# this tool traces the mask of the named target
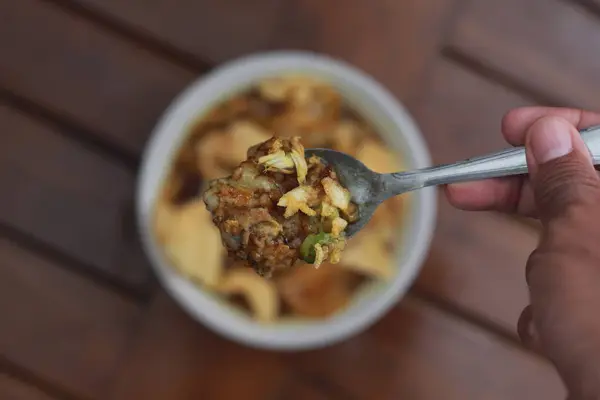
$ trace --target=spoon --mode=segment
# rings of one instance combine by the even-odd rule
[[[359,208],[359,219],[346,228],[346,237],[351,237],[359,231],[368,223],[376,209],[382,202],[391,197],[415,190],[430,186],[439,185],[524,174],[528,171],[524,147],[516,147],[483,156],[468,159],[455,163],[436,166],[410,171],[385,174],[376,173],[368,168],[361,162],[348,154],[328,149],[306,149],[304,154],[308,157],[315,155],[321,158],[334,169],[338,176],[342,185],[350,191],[352,200]],[[594,165],[600,164],[600,125],[579,131],[591,154]]]

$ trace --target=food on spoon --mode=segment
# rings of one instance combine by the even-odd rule
[[[286,138],[273,137],[248,149],[247,159],[236,168],[231,176],[211,181],[203,197],[214,223],[220,231],[223,243],[230,255],[239,260],[247,261],[260,276],[267,277],[290,268],[300,259],[317,267],[326,261],[333,263],[339,262],[346,240],[344,232],[348,224],[357,220],[357,207],[351,203],[349,191],[341,185],[334,170],[318,157],[305,158],[304,149],[298,137]]]

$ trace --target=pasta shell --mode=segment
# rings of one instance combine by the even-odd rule
[[[231,295],[238,294],[243,296],[251,309],[252,314],[260,321],[265,322],[271,322],[275,320],[279,313],[279,302],[276,287],[272,281],[262,278],[249,268],[236,268],[229,271],[216,289],[221,293]]]

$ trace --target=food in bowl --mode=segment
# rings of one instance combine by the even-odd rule
[[[248,156],[248,148],[258,149],[262,144],[275,148],[277,139],[289,153],[300,144],[308,148],[330,148],[348,153],[379,173],[402,170],[401,158],[383,143],[375,127],[357,112],[335,87],[320,78],[298,75],[282,75],[265,79],[222,100],[193,124],[173,160],[172,165],[154,207],[153,233],[169,264],[181,274],[195,283],[202,289],[223,297],[259,321],[272,323],[285,318],[327,318],[343,310],[363,286],[371,281],[391,279],[395,275],[394,254],[399,244],[396,233],[403,221],[406,206],[402,196],[391,198],[379,207],[373,218],[364,229],[347,242],[338,263],[332,263],[331,257],[318,268],[306,263],[298,263],[281,274],[264,271],[271,279],[265,279],[254,271],[251,264],[232,256],[230,249],[235,246],[222,236],[201,196],[209,188],[209,182],[232,176]],[[303,252],[300,242],[300,256],[311,260],[311,251]],[[323,238],[314,236],[311,248]],[[310,180],[309,159],[305,179]],[[254,163],[267,153],[255,156]],[[301,210],[289,217],[304,215]],[[298,170],[293,176],[298,184]]]
[[[323,262],[338,263],[346,242],[344,231],[349,223],[355,222],[358,216],[358,208],[351,200],[350,192],[341,185],[334,170],[316,155],[307,159],[299,136],[289,138],[274,137],[253,146],[248,150],[247,157],[229,176],[210,181],[203,197],[230,257],[246,262],[262,277],[271,278],[275,274],[284,273],[295,266],[300,259],[318,268]]]

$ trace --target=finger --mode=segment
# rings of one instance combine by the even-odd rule
[[[517,332],[520,339],[523,344],[528,348],[535,351],[541,351],[541,346],[539,336],[535,327],[533,320],[533,314],[532,309],[530,304],[522,311],[517,324]]]
[[[469,211],[478,211],[491,210],[509,213],[516,213],[530,217],[536,217],[532,188],[529,181],[524,177],[510,177],[506,178],[502,178],[448,185],[445,189],[448,200],[456,208]]]
[[[531,183],[528,178],[518,177],[509,177],[453,184],[449,185],[444,188],[445,193],[448,200],[452,206],[458,209],[466,211],[496,211],[506,213],[515,213],[526,217],[535,218],[539,218],[535,204]]]
[[[469,210],[494,210],[504,212],[516,212],[526,216],[535,216],[535,209],[530,185],[522,177],[487,180],[460,184],[449,185],[446,190],[447,197],[452,205],[460,209]],[[600,124],[600,114],[574,109],[543,107],[526,107],[513,110],[506,115],[503,120],[503,134],[512,145],[523,145],[525,138],[525,132],[537,121],[544,117],[558,115],[579,129],[596,124]]]
[[[516,212],[525,216],[536,217],[536,213],[533,198],[533,192],[527,180],[521,177],[513,177],[478,181],[447,186],[445,192],[451,204],[460,209],[472,211],[485,210],[494,210],[504,212]],[[523,145],[525,140],[525,133],[536,121],[546,116],[557,115],[564,119],[579,129],[600,123],[600,114],[577,109],[545,107],[523,107],[511,111],[504,116],[502,123],[502,132],[507,141],[513,145]]]
[[[594,168],[588,149],[577,131],[573,126],[571,122],[559,117],[543,117],[534,123],[528,131],[526,141],[526,151],[530,178],[534,192],[535,202],[538,208],[542,222],[546,223],[570,210],[572,206],[596,201],[600,196],[600,180]]]
[[[525,144],[525,134],[530,127],[539,119],[547,116],[556,116],[565,119],[578,129],[582,129],[594,125],[600,124],[600,114],[585,110],[568,108],[544,107],[524,107],[514,109],[507,113],[502,120],[502,132],[506,140],[512,145],[516,146]]]

